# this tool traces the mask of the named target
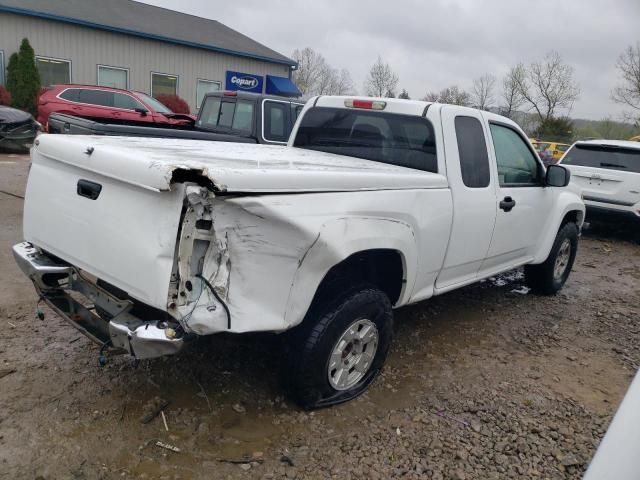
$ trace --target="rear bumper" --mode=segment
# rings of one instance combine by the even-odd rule
[[[590,201],[585,198],[586,214],[585,221],[620,222],[636,222],[640,223],[640,211],[637,206],[621,205]]]
[[[13,253],[18,266],[32,281],[40,297],[58,314],[82,333],[98,344],[109,346],[140,359],[157,357],[177,353],[185,346],[185,339],[179,328],[173,329],[164,319],[144,320],[130,313],[133,304],[130,300],[118,298],[91,282],[85,279],[75,267],[64,263],[40,251],[27,241],[13,246]],[[108,313],[112,318],[107,320],[96,314],[96,307]],[[86,302],[80,302],[83,296]]]

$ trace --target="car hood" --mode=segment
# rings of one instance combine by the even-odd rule
[[[17,123],[24,122],[32,118],[31,114],[14,108],[4,106],[0,106],[0,123],[4,124]]]
[[[129,183],[156,190],[170,190],[173,182],[205,180],[217,192],[239,193],[302,192],[440,188],[447,187],[447,180],[443,175],[357,158],[307,150],[292,147],[156,138],[61,135],[41,135],[36,143],[34,153]]]

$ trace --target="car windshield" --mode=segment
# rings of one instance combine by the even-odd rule
[[[583,166],[596,168],[609,169],[640,173],[640,149],[629,148],[603,145],[576,145],[567,152],[562,162],[562,164]]]
[[[422,117],[388,113],[377,111],[320,107],[313,107],[303,116],[293,145],[302,148],[355,157],[411,168],[433,172],[437,172],[437,160],[433,127],[429,121]]]
[[[138,97],[155,111],[162,114],[167,113],[175,113],[167,107],[156,99],[148,95],[141,92],[134,92]]]

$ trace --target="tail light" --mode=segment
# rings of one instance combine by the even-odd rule
[[[235,97],[237,96],[237,92],[235,91],[225,91],[223,95],[226,96]]]
[[[384,110],[386,106],[386,102],[383,101],[373,100],[346,99],[344,102],[345,107],[349,108],[353,108],[373,110]]]

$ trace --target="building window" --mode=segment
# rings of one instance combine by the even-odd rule
[[[177,95],[178,83],[178,76],[166,74],[151,72],[151,96],[155,97],[162,94]]]
[[[206,94],[212,92],[219,91],[221,88],[221,82],[201,79],[198,79],[196,87],[196,108],[199,109],[203,99]]]
[[[56,84],[67,84],[71,83],[71,61],[46,57],[37,56],[35,60],[37,68],[39,72],[42,86],[48,86]]]
[[[4,85],[5,83],[5,66],[4,55],[4,51],[0,50],[0,85]]]
[[[129,85],[129,81],[128,77],[129,73],[128,69],[101,65],[97,65],[97,85],[102,86],[123,89],[128,89]]]

